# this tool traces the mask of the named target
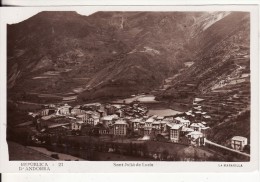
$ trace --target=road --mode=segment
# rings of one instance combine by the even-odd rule
[[[206,143],[216,146],[220,148],[221,148],[234,152],[242,155],[248,157],[250,157],[250,155],[246,153],[235,150],[224,146],[213,142],[206,139],[205,142]]]

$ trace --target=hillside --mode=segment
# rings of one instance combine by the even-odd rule
[[[204,110],[213,117],[209,124],[212,128],[209,138],[219,143],[227,145],[231,142],[227,140],[233,135],[241,135],[249,138],[250,128],[250,101],[250,21],[248,13],[235,12],[228,15],[212,25],[200,35],[195,38],[201,41],[193,41],[201,48],[198,52],[192,63],[181,70],[167,82],[167,88],[165,88],[157,94],[157,99],[163,100],[167,100],[172,103],[173,107],[179,104],[185,105],[187,110],[192,107],[192,102],[195,96],[205,100],[200,104]],[[247,114],[243,114],[245,111]]]
[[[195,47],[188,46],[191,41],[191,33],[194,37],[198,37],[201,33],[200,28],[204,30],[218,19],[220,12],[216,13],[198,12],[158,12],[154,13],[148,12],[98,12],[88,16],[84,16],[80,15],[75,12],[42,12],[20,23],[12,25],[8,25],[8,87],[10,95],[19,93],[34,94],[45,94],[66,93],[73,92],[77,94],[82,93],[80,97],[87,100],[98,98],[101,96],[108,97],[128,96],[134,93],[147,92],[159,87],[165,78],[178,72],[180,68],[184,67],[184,62],[191,60],[196,56],[196,52]]]

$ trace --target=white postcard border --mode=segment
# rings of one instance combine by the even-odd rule
[[[94,173],[99,172],[149,172],[226,172],[250,172],[259,169],[258,158],[259,160],[259,123],[258,125],[259,117],[259,38],[258,36],[259,32],[259,21],[258,6],[246,5],[214,5],[209,6],[107,6],[55,7],[11,7],[1,8],[0,16],[1,26],[1,45],[0,43],[1,57],[0,67],[2,70],[0,80],[0,93],[1,97],[0,102],[0,108],[1,112],[0,119],[0,172],[13,172],[32,173],[39,172],[44,173],[53,172],[57,173],[66,172],[72,172],[76,173],[81,172],[90,172]],[[250,12],[251,16],[250,40],[251,48],[250,46],[251,88],[251,162],[185,162],[144,162],[138,161],[130,162],[124,161],[120,162],[88,161],[41,161],[43,164],[48,166],[50,170],[34,171],[19,171],[19,167],[24,163],[28,165],[41,162],[39,161],[9,161],[8,156],[8,149],[6,141],[6,104],[7,100],[6,93],[6,59],[6,24],[9,23],[9,16],[16,16],[14,12],[18,12],[22,9],[28,11],[42,10],[57,11],[68,11],[84,9],[104,11],[245,11]],[[115,167],[115,165],[120,163],[139,163],[141,167]]]

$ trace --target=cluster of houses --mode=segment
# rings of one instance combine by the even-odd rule
[[[167,116],[147,115],[148,109],[144,106],[137,102],[134,102],[130,104],[107,104],[95,103],[79,105],[73,107],[67,104],[56,106],[52,104],[51,105],[47,105],[38,113],[34,115],[37,118],[36,127],[38,131],[55,135],[63,133],[78,135],[99,135],[97,136],[107,135],[117,137],[137,138],[140,140],[159,140],[168,141],[176,143],[186,143],[198,146],[204,145],[208,130],[207,121],[211,118],[206,113],[202,111],[201,107],[195,102],[192,110],[175,116]]]

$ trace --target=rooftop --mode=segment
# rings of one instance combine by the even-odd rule
[[[175,117],[177,118],[173,118],[181,123],[190,123],[190,121],[180,117]]]
[[[202,135],[202,133],[198,131],[193,131],[187,134],[188,135]]]
[[[197,127],[204,128],[206,127],[201,123],[193,123],[189,126],[193,127]]]
[[[179,129],[184,125],[180,124],[175,124],[170,128],[173,129]]]
[[[123,125],[127,124],[126,121],[122,120],[118,120],[114,123],[117,124],[122,124]]]
[[[108,115],[103,117],[102,116],[101,120],[109,120],[110,121],[114,119],[117,119],[119,117],[116,115]]]
[[[242,136],[235,136],[231,139],[233,140],[242,141],[247,140],[247,138]]]

